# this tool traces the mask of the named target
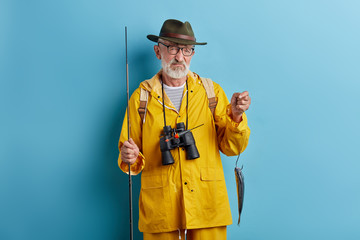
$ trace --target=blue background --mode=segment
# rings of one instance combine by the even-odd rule
[[[207,41],[209,45],[196,47],[191,69],[202,76],[211,78],[222,85],[229,98],[234,91],[248,90],[252,97],[252,105],[247,113],[252,131],[249,147],[241,157],[246,181],[246,193],[241,225],[237,227],[237,197],[233,170],[236,157],[222,157],[234,222],[228,229],[228,239],[277,239],[360,239],[360,155],[359,151],[360,89],[360,28],[359,1],[353,0],[291,0],[217,1],[199,0],[175,2],[163,1],[76,0],[44,1],[0,0],[0,11],[0,239],[129,239],[128,178],[117,167],[117,144],[126,105],[124,26],[128,26],[130,85],[131,93],[142,80],[149,78],[161,68],[152,50],[153,43],[146,39],[146,34],[158,34],[164,20],[170,18],[191,21],[198,41]],[[143,239],[137,229],[138,213],[137,201],[140,187],[140,176],[134,177],[134,239]]]

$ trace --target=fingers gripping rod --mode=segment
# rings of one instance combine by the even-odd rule
[[[129,80],[128,61],[127,42],[127,28],[125,25],[125,38],[126,58],[126,74],[127,102],[127,114],[128,140],[130,139],[130,125],[129,98]],[[132,164],[128,163],[129,173],[128,171],[129,179],[129,200],[130,220],[130,240],[133,240],[133,220],[132,201],[132,183],[130,167],[131,165]]]

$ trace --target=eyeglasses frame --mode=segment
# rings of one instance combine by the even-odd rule
[[[183,51],[184,48],[185,48],[187,47],[182,47],[182,48],[175,46],[169,45],[163,44],[165,43],[159,42],[158,41],[158,45],[159,47],[159,43],[160,43],[166,47],[167,47],[167,50],[170,55],[174,55],[178,54],[179,50],[181,50],[182,54],[186,57],[188,57],[192,55],[193,55],[195,48],[193,48],[195,47],[191,48],[192,52],[190,55],[185,55]],[[169,48],[170,47],[175,47],[177,48],[177,52],[175,54],[171,54]]]

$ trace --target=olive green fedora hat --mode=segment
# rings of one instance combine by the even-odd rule
[[[175,43],[187,45],[206,45],[207,43],[205,42],[201,43],[196,41],[192,28],[189,22],[184,22],[184,23],[178,20],[172,19],[167,19],[163,24],[162,28],[161,28],[159,36],[153,35],[147,35],[148,39],[154,42],[158,42],[158,38],[170,41]]]

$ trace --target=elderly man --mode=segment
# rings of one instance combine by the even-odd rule
[[[139,88],[131,95],[128,112],[130,116],[131,134],[131,139],[127,140],[127,121],[124,121],[119,143],[120,152],[118,161],[119,167],[128,174],[128,163],[131,163],[130,172],[135,175],[142,171],[139,205],[139,230],[143,232],[144,240],[160,239],[185,239],[186,233],[189,240],[194,239],[221,240],[226,238],[226,226],[232,224],[231,215],[221,160],[219,151],[229,156],[237,155],[246,149],[250,133],[245,112],[249,107],[251,100],[247,91],[233,94],[230,103],[221,87],[216,83],[204,78],[189,70],[191,60],[195,53],[194,45],[206,45],[196,41],[190,23],[171,19],[165,21],[158,36],[154,35],[147,35],[148,39],[157,43],[154,47],[156,57],[161,61],[162,69],[152,78],[141,83]]]

